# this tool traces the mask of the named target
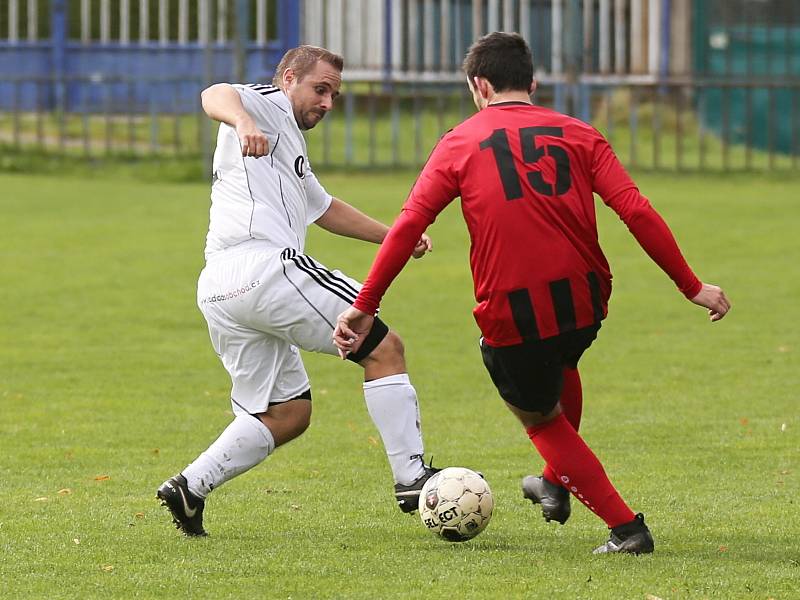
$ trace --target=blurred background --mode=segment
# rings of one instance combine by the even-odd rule
[[[268,81],[283,51],[300,43],[322,45],[345,56],[344,87],[337,108],[307,139],[314,167],[415,167],[422,163],[440,134],[474,111],[459,66],[469,44],[483,33],[498,30],[521,32],[532,48],[539,87],[534,100],[592,123],[609,137],[628,167],[668,171],[796,170],[800,151],[800,1],[785,0],[0,0],[0,170],[26,170],[42,162],[159,160],[188,165],[188,177],[204,177],[213,145],[213,124],[200,113],[199,91],[211,83]]]

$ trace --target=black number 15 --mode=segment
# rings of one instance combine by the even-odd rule
[[[527,127],[519,129],[519,135],[523,161],[530,164],[536,163],[539,159],[546,155],[554,159],[556,166],[556,180],[554,185],[545,182],[540,171],[528,171],[526,175],[531,186],[539,193],[550,196],[565,194],[571,186],[570,165],[569,157],[565,149],[557,145],[547,145],[537,148],[535,139],[537,135],[545,135],[553,137],[563,137],[563,130],[559,127]],[[507,201],[523,197],[520,176],[515,167],[506,129],[496,129],[488,138],[479,143],[481,151],[488,148],[492,149]]]

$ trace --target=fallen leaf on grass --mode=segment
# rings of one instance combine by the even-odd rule
[[[94,479],[96,481],[102,481],[109,480],[111,476],[107,475],[97,475],[99,476],[95,476]]]
[[[378,446],[378,440],[373,436],[369,436],[368,438],[368,442],[372,445],[374,446]]]
[[[741,418],[739,421],[742,426],[747,426],[749,423],[749,419],[745,417],[746,418]]]
[[[68,495],[72,493],[72,490],[68,488],[65,488],[58,490],[57,494],[60,495]]]
[[[111,572],[114,570],[114,566],[112,565],[102,565],[101,568],[102,571],[107,572]]]
[[[141,512],[137,512],[134,516],[138,519],[141,519],[145,517],[145,513]]]
[[[727,546],[721,545],[723,546],[719,546],[718,551],[721,552],[727,552],[728,548]]]

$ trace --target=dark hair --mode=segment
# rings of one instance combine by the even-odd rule
[[[463,63],[462,68],[471,82],[473,77],[483,77],[489,81],[496,92],[511,90],[521,90],[528,91],[533,80],[533,68],[531,52],[523,37],[517,33],[493,32],[478,39],[469,49]]]
[[[343,57],[324,48],[308,45],[301,45],[286,52],[276,68],[272,83],[278,87],[282,87],[282,76],[287,69],[292,69],[298,80],[301,79],[311,71],[320,60],[326,62],[341,72],[343,69]]]

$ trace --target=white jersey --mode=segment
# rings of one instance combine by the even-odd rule
[[[245,109],[268,139],[269,155],[258,158],[242,156],[240,142],[234,128],[224,123],[220,124],[214,156],[209,231],[206,240],[205,255],[207,259],[216,253],[251,239],[264,240],[274,248],[291,248],[303,253],[307,227],[321,216],[330,207],[331,197],[317,180],[310,168],[305,140],[295,120],[290,102],[282,90],[271,85],[237,85],[232,86],[238,91]]]

